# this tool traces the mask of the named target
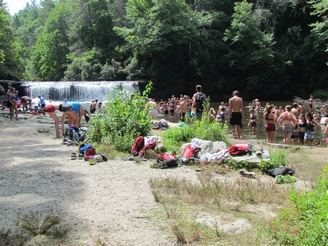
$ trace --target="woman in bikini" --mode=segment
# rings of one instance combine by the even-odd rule
[[[299,131],[299,141],[302,146],[304,143],[304,137],[306,130],[306,121],[305,116],[304,114],[300,114],[299,121],[298,119]]]
[[[315,128],[320,126],[320,124],[314,120],[312,115],[309,111],[305,116],[306,120],[306,131],[304,137],[304,143],[307,144],[312,144],[315,137]]]
[[[17,103],[18,98],[15,88],[12,87],[10,90],[10,93],[8,95],[8,106],[10,109],[10,119],[12,122],[12,117],[15,110],[16,120],[18,120],[18,109],[16,105]]]
[[[271,105],[268,105],[266,108],[265,113],[264,111],[264,116],[263,116],[266,122],[265,128],[266,130],[267,138],[267,142],[271,143],[273,141],[275,134],[275,130],[276,116],[274,112],[271,110],[273,110]]]
[[[297,122],[297,121],[293,113],[289,112],[291,111],[291,106],[289,105],[287,105],[285,109],[285,112],[281,113],[281,114],[278,119],[277,122],[280,128],[281,127],[282,127],[283,133],[283,140],[284,144],[290,144],[291,142],[291,137],[294,125],[295,126]]]

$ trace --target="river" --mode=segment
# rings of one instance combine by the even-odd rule
[[[245,106],[244,111],[245,109],[245,116],[242,123],[243,125],[242,131],[241,138],[245,140],[250,139],[266,140],[265,121],[263,118],[263,111],[261,110],[258,116],[257,122],[257,126],[255,134],[251,134],[251,129],[247,125],[249,121],[249,107]],[[321,126],[316,129],[316,131],[314,143],[317,143],[319,140],[323,145],[325,142],[325,138],[323,134],[324,126]],[[274,143],[283,143],[283,135],[282,130],[280,127],[276,132],[274,140]],[[284,109],[286,105],[290,105],[294,102],[282,101],[272,101],[268,103],[278,106],[282,106]],[[174,117],[167,115],[163,116],[158,118],[163,118],[170,122],[178,122],[179,120],[178,115],[179,114],[175,113]],[[220,103],[214,101],[210,106],[217,110]],[[248,105],[250,101],[244,101],[244,105],[247,105]],[[262,108],[265,106],[266,102],[261,102]],[[229,125],[229,130],[226,134],[231,134],[231,129]],[[303,107],[305,113],[309,108]]]

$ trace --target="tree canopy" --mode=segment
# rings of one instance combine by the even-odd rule
[[[274,0],[276,1],[186,0],[43,0],[38,3],[33,0],[23,9],[13,16],[9,15],[4,1],[0,0],[0,79],[22,80],[57,81],[138,80],[153,81],[152,97],[164,98],[174,94],[192,94],[196,84],[202,84],[205,92],[214,100],[229,96],[233,90],[238,89],[245,98],[285,99],[295,96],[306,97],[312,94],[328,97],[328,62],[327,58],[328,46],[327,0],[311,1]]]

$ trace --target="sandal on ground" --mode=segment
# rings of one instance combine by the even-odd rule
[[[77,157],[76,153],[71,153],[71,160],[76,160],[77,158]]]

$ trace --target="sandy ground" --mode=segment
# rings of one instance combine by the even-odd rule
[[[71,152],[78,153],[78,147],[62,145],[62,139],[56,139],[53,120],[46,116],[35,116],[11,122],[0,114],[0,145],[1,149],[0,156],[0,228],[14,228],[21,215],[27,214],[32,211],[43,215],[52,214],[60,216],[71,228],[69,239],[72,245],[88,245],[93,246],[98,237],[102,238],[110,245],[175,245],[176,240],[170,231],[168,224],[151,217],[155,213],[165,213],[161,205],[155,202],[148,183],[150,178],[163,177],[179,177],[191,180],[198,180],[195,170],[184,166],[173,169],[154,169],[150,168],[151,161],[143,161],[138,164],[134,161],[112,160],[91,165],[83,160],[71,160]],[[273,178],[263,175],[262,179],[272,182]],[[297,185],[308,187],[306,183],[297,181]],[[165,227],[167,231],[162,232]],[[237,174],[231,177],[235,178]]]
[[[149,178],[154,177],[176,176],[196,178],[196,173],[188,168],[166,169],[150,169],[151,161],[145,161],[137,165],[134,161],[112,160],[91,165],[82,160],[71,160],[70,154],[78,151],[77,147],[62,145],[62,139],[55,139],[55,133],[53,121],[47,116],[35,116],[31,119],[23,119],[11,122],[7,119],[0,116],[0,124],[1,148],[0,157],[1,161],[0,170],[0,228],[14,228],[15,223],[22,214],[27,214],[31,211],[38,212],[42,215],[52,213],[61,217],[71,226],[72,230],[69,236],[79,245],[91,245],[99,235],[113,245],[174,245],[174,238],[169,238],[160,229],[162,225],[149,218],[150,214],[149,210],[162,210],[161,206],[155,202],[148,183]]]

